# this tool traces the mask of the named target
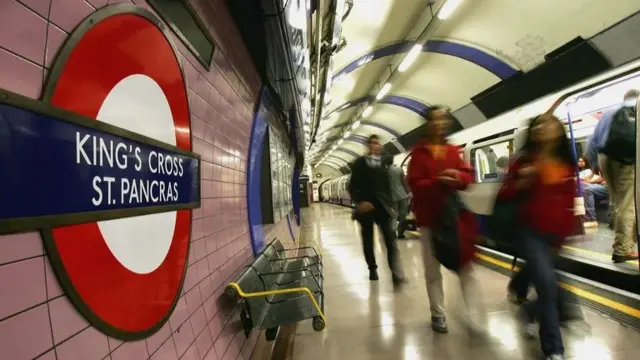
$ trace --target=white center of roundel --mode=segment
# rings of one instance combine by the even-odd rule
[[[151,78],[145,75],[137,74],[128,76],[119,82],[108,94],[97,115],[97,120],[176,146],[176,134],[170,106],[167,99],[160,86]],[[130,271],[141,274],[150,273],[159,267],[167,256],[173,238],[177,215],[176,211],[167,212],[98,222],[98,226],[109,249],[120,263]]]

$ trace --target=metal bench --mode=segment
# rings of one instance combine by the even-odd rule
[[[276,238],[272,242],[268,244],[262,252],[275,266],[274,271],[289,271],[306,269],[310,271],[315,275],[322,273],[322,260],[321,256],[315,248],[310,246],[306,246],[294,248],[285,248],[282,244],[280,240]],[[288,253],[297,252],[289,256]]]
[[[277,238],[263,250],[250,265],[248,265],[235,281],[228,284],[226,290],[228,295],[242,300],[241,320],[247,337],[253,328],[266,330],[266,338],[270,341],[274,340],[280,326],[292,324],[311,318],[314,331],[322,331],[325,327],[323,281],[321,263],[308,261],[319,259],[295,256],[290,258],[284,257],[285,252],[292,249],[285,249]]]

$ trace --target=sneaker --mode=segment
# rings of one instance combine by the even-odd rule
[[[586,221],[584,224],[584,228],[586,229],[590,229],[597,228],[599,225],[597,221]]]
[[[372,281],[377,281],[379,280],[379,276],[378,275],[377,270],[370,270],[369,279]]]
[[[431,326],[434,331],[440,333],[448,333],[448,328],[445,317],[439,317],[433,316],[431,320],[432,320],[432,322]]]
[[[525,338],[530,339],[534,338],[536,336],[537,328],[536,324],[534,323],[525,323],[527,324],[523,324],[522,330]]]
[[[528,301],[526,296],[521,296],[516,294],[515,292],[508,290],[507,298],[509,302],[510,302],[517,305],[521,305]]]
[[[633,252],[635,253],[630,253],[626,255],[621,255],[613,254],[612,257],[612,261],[615,263],[620,263],[631,260],[638,260],[639,256],[637,252]]]
[[[553,354],[551,355],[546,357],[545,359],[548,360],[564,360],[564,356],[560,354]]]
[[[526,312],[525,308],[521,308],[517,313],[517,317],[522,325],[522,332],[524,337],[529,339],[535,337],[536,332],[537,328],[536,329],[536,324]]]

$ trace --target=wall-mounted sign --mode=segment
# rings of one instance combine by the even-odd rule
[[[151,145],[135,139],[139,136],[105,126],[86,126],[100,124],[95,121],[66,116],[66,121],[49,114],[44,114],[0,102],[0,157],[3,170],[0,174],[0,231],[6,232],[39,227],[43,225],[77,223],[73,218],[97,219],[128,215],[121,210],[136,210],[159,206],[168,206],[173,208],[190,207],[199,203],[199,159],[192,154],[176,149]],[[132,216],[136,211],[128,211]]]
[[[92,14],[76,27],[61,49],[49,73],[41,102],[0,91],[0,233],[40,228],[52,267],[65,293],[80,313],[95,327],[111,336],[126,340],[145,338],[160,328],[168,319],[180,295],[188,258],[193,208],[200,205],[200,158],[191,152],[191,127],[186,88],[180,64],[162,22],[149,11],[131,4],[105,6]]]

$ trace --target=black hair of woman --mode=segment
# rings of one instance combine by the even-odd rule
[[[586,154],[584,154],[579,157],[580,158],[578,159],[583,161],[585,165],[585,169],[591,169],[590,163]]]
[[[566,132],[562,123],[557,117],[551,114],[543,114],[529,120],[526,136],[526,140],[521,149],[524,154],[536,154],[539,150],[537,145],[533,138],[533,130],[537,122],[544,116],[549,116],[553,119],[555,124],[562,130],[560,135],[556,142],[556,146],[553,152],[557,159],[558,159],[567,165],[577,169],[577,161],[572,150],[571,144],[566,135]]]

